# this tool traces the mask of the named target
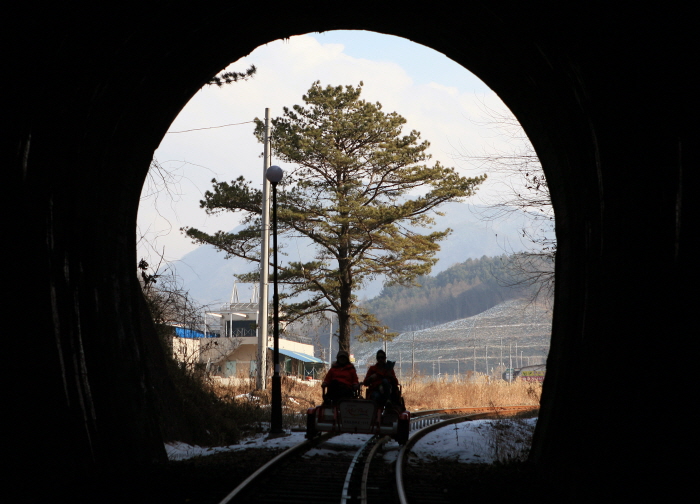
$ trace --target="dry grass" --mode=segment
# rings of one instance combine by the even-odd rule
[[[524,382],[508,383],[502,380],[488,380],[484,379],[448,381],[444,380],[434,380],[421,377],[416,377],[403,384],[403,394],[407,408],[413,411],[427,409],[454,408],[463,407],[480,407],[518,405],[539,405],[541,390],[541,385]]]
[[[487,380],[482,377],[476,380],[460,380],[456,381],[438,380],[417,376],[403,382],[403,395],[407,408],[412,411],[431,409],[469,407],[485,407],[515,405],[539,405],[541,385],[523,382],[508,383],[502,380]],[[253,423],[260,423],[269,421],[270,388],[264,391],[256,391],[251,383],[244,383],[237,385],[222,385],[215,382],[211,386],[214,393],[224,401],[237,404],[246,410],[248,419]],[[287,427],[300,425],[300,415],[306,412],[307,408],[320,404],[322,400],[320,382],[301,381],[283,376],[282,383],[282,392],[285,416],[284,422]]]

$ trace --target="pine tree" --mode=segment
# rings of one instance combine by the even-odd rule
[[[272,150],[279,159],[294,166],[278,188],[278,233],[309,238],[317,248],[315,260],[305,263],[291,261],[280,266],[279,281],[285,284],[283,311],[288,321],[329,311],[338,316],[340,349],[349,350],[351,329],[359,330],[358,340],[375,340],[386,336],[386,328],[374,316],[357,305],[355,293],[366,280],[384,276],[390,284],[414,285],[416,277],[428,274],[437,260],[438,243],[449,235],[450,229],[419,234],[415,228],[429,228],[434,222],[432,216],[441,204],[471,196],[485,177],[465,178],[438,162],[427,166],[429,141],[421,141],[417,130],[403,136],[402,129],[406,120],[395,112],[383,113],[381,104],[361,101],[362,82],[357,86],[322,87],[317,80],[303,97],[304,104],[285,108],[282,116],[272,120]],[[241,177],[231,183],[213,181],[213,191],[207,191],[201,205],[210,214],[226,211],[243,212],[246,227],[238,233],[217,232],[213,236],[191,228],[182,229],[197,243],[210,244],[232,256],[258,261],[262,194]],[[264,123],[256,118],[256,137],[262,142]],[[254,280],[258,273],[250,273],[246,279]]]

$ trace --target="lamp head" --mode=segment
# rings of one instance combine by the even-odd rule
[[[283,170],[279,166],[273,165],[268,168],[266,172],[266,176],[267,180],[274,184],[279,183],[282,179],[284,175]]]

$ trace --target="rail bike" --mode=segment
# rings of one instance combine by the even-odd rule
[[[384,404],[379,404],[368,398],[362,398],[359,390],[355,392],[354,397],[342,398],[333,402],[326,401],[326,387],[323,388],[324,404],[307,410],[307,423],[306,438],[310,439],[323,432],[346,433],[360,433],[389,436],[400,444],[405,444],[408,439],[410,427],[410,413],[405,407],[400,384],[393,393],[391,399]]]

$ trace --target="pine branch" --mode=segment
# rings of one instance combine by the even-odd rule
[[[257,70],[256,65],[252,65],[244,72],[225,72],[211,78],[206,84],[209,85],[215,85],[219,87],[236,82],[249,80],[254,76]]]

